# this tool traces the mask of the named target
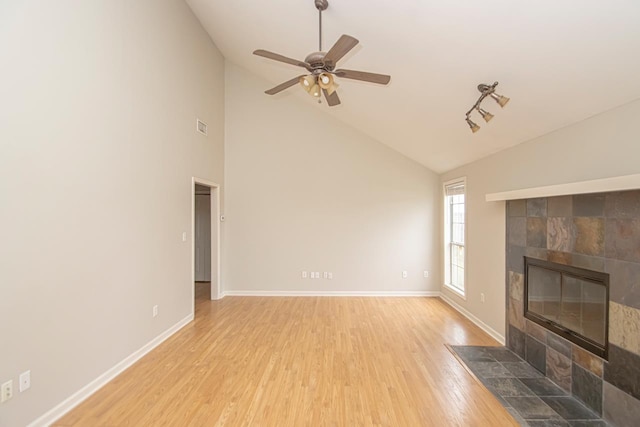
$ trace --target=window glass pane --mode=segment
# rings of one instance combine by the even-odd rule
[[[453,183],[445,186],[445,282],[447,285],[457,289],[464,293],[465,261],[465,183],[463,181]]]

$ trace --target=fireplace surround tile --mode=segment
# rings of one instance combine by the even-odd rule
[[[508,269],[517,273],[524,274],[524,269],[523,258],[525,254],[525,247],[517,246],[513,245],[509,245],[507,255],[507,267]]]
[[[520,330],[524,330],[525,327],[524,322],[523,302],[517,300],[513,298],[509,298],[508,311],[509,319],[509,323],[515,326]]]
[[[547,330],[534,322],[533,322],[525,318],[525,322],[526,334],[530,335],[538,340],[543,343],[547,341]]]
[[[548,260],[555,263],[566,265],[573,265],[573,253],[552,251],[550,250],[548,253]]]
[[[602,416],[602,402],[603,398],[602,391],[603,386],[602,379],[594,375],[585,369],[574,363],[572,366],[572,394],[584,403],[588,407],[598,414]]]
[[[547,249],[543,248],[530,247],[526,247],[524,252],[526,256],[542,260],[548,260],[548,255],[549,251]]]
[[[572,258],[571,265],[581,268],[589,269],[594,271],[605,272],[606,259],[602,257],[590,256],[581,254],[573,253]]]
[[[526,360],[534,367],[539,371],[544,374],[546,373],[546,348],[545,344],[528,335],[526,337]]]
[[[508,243],[511,245],[521,246],[523,247],[527,245],[527,219],[524,217],[515,217],[513,218],[509,218],[508,223],[509,231],[508,233],[509,239]]]
[[[559,196],[557,197],[551,197],[547,199],[547,217],[569,217],[573,216],[573,200],[572,196]]]
[[[514,299],[518,301],[524,301],[524,275],[520,273],[516,273],[512,271],[509,271],[509,292],[510,298]]]
[[[526,201],[522,199],[518,200],[509,201],[507,205],[507,211],[508,217],[526,217],[527,213]]]
[[[572,361],[575,363],[588,370],[595,375],[602,378],[603,374],[603,359],[596,356],[584,349],[576,345],[573,345],[572,352]]]
[[[610,343],[609,350],[609,360],[604,366],[604,379],[616,387],[636,398],[640,400],[640,356],[623,349]]]
[[[575,241],[575,231],[571,219],[567,217],[549,217],[547,220],[547,248],[551,250],[563,252],[572,252]]]
[[[606,197],[605,194],[582,194],[573,196],[573,216],[584,217],[604,217],[605,201]]]
[[[508,330],[508,347],[518,355],[524,359],[525,355],[525,333],[521,331],[513,325],[509,325]]]
[[[603,417],[617,426],[632,426],[637,425],[640,412],[640,400],[637,399],[622,391],[616,387],[605,381],[603,388]]]
[[[583,401],[598,411],[598,399],[603,416],[620,426],[637,425],[640,414],[640,190],[631,191],[507,201],[506,253],[507,277],[506,283],[507,339],[508,346],[528,361],[540,366],[539,354],[544,354],[544,373],[558,383],[568,376],[571,390]],[[515,300],[524,302],[524,256],[609,273],[610,340],[608,362],[574,344],[564,345],[560,337],[525,318],[524,326],[513,317],[519,313],[510,304]],[[601,425],[602,422],[568,419],[570,426]],[[525,216],[527,229],[525,243],[522,247],[522,225]],[[518,231],[515,223],[509,224],[514,218],[518,218],[520,235],[509,236],[513,230]],[[542,236],[537,233],[544,228],[545,232],[544,245]],[[556,375],[558,366],[562,367],[562,375]]]
[[[632,219],[607,219],[606,224],[606,257],[626,261],[640,263],[640,218]]]
[[[618,285],[610,287],[610,300],[620,304],[640,309],[640,264],[625,261],[613,260],[606,260],[606,270],[610,275],[610,282]]]
[[[640,310],[610,301],[609,306],[609,342],[638,355],[640,355]]]
[[[547,217],[547,198],[537,198],[533,199],[526,199],[526,211],[527,217]]]
[[[606,193],[605,212],[605,216],[608,218],[640,218],[640,190],[636,190],[632,191]]]
[[[572,380],[571,359],[563,355],[551,348],[546,348],[546,376],[563,389],[568,392],[571,392],[572,386]]]
[[[528,217],[526,220],[526,246],[547,249],[547,222],[546,218],[534,217]]]
[[[605,222],[603,218],[579,217],[574,217],[573,220],[576,231],[575,252],[586,255],[597,256],[604,256],[605,252]]]
[[[571,359],[572,347],[572,343],[561,337],[555,334],[551,333],[547,335],[547,345],[569,359]]]

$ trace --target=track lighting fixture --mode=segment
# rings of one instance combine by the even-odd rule
[[[487,123],[495,116],[480,107],[483,100],[488,96],[492,98],[503,108],[508,103],[510,99],[504,96],[495,93],[495,87],[499,84],[495,81],[493,85],[479,84],[477,87],[481,94],[476,102],[466,114],[466,121],[473,133],[477,132],[480,128],[477,124],[470,120],[470,115],[475,109]]]

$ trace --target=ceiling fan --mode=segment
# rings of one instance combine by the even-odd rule
[[[334,76],[342,78],[357,80],[386,85],[390,80],[390,76],[367,72],[343,69],[335,69],[336,63],[360,42],[356,39],[348,35],[342,35],[328,52],[322,52],[322,12],[328,8],[328,0],[314,0],[315,6],[319,12],[319,51],[309,54],[303,62],[261,49],[252,52],[256,55],[304,68],[311,74],[303,74],[266,91],[265,94],[274,95],[298,83],[311,95],[317,98],[321,103],[321,92],[326,99],[329,106],[335,106],[341,104],[336,90],[338,86],[334,80]]]

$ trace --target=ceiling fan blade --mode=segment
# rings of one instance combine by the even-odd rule
[[[270,95],[274,95],[298,83],[300,78],[304,76],[305,75],[301,75],[283,83],[273,88],[266,91],[265,92],[265,93]]]
[[[326,89],[322,89],[323,93],[326,99],[329,106],[335,106],[340,104],[341,103],[337,93],[337,91],[335,91],[330,95]]]
[[[387,85],[389,82],[392,76],[379,74],[360,71],[351,70],[343,69],[338,69],[333,73],[338,77],[363,81],[379,84]]]
[[[310,71],[311,71],[311,67],[308,63],[290,58],[271,52],[264,50],[260,49],[253,52],[253,54],[269,59],[277,61],[286,63],[297,66],[302,67]]]
[[[352,49],[360,42],[356,39],[348,35],[342,35],[329,51],[327,53],[324,58],[325,65],[326,64],[334,65]]]

